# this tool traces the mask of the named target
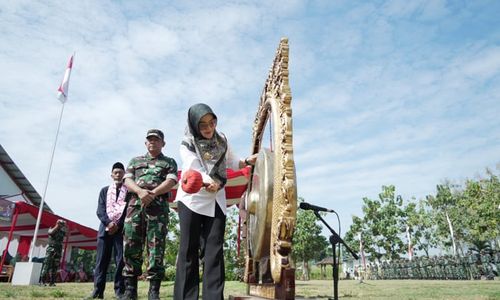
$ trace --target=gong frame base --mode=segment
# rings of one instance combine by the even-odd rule
[[[264,299],[269,299],[290,300],[295,299],[295,268],[281,268],[281,281],[278,283],[269,283],[261,284],[249,283],[248,285],[249,295],[252,296],[260,297]]]

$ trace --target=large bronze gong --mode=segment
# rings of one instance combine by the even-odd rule
[[[273,64],[261,96],[253,128],[253,153],[258,153],[258,158],[252,172],[243,207],[246,213],[246,231],[243,235],[246,239],[246,251],[245,280],[248,284],[248,294],[271,299],[294,299],[295,293],[294,269],[291,262],[292,236],[295,228],[297,204],[297,198],[295,168],[293,159],[291,95],[289,86],[288,69],[289,48],[287,39],[283,38],[280,42]],[[265,129],[269,125],[269,134],[272,140],[268,148],[263,148],[263,138]]]

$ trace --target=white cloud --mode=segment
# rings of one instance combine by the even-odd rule
[[[384,13],[391,17],[412,17],[423,20],[427,21],[431,21],[435,19],[444,17],[448,12],[446,5],[446,1],[443,0],[429,1],[422,0],[405,3],[395,0],[391,1],[387,1],[382,7]]]
[[[494,48],[482,49],[473,57],[466,61],[462,68],[465,74],[469,77],[476,79],[487,79],[500,73],[500,47],[492,47]]]
[[[179,50],[179,39],[174,31],[169,29],[165,26],[164,26],[150,22],[130,22],[128,25],[128,40],[133,50],[137,52],[138,55],[147,60],[155,60],[169,56]]]

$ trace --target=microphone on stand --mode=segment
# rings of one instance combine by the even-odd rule
[[[301,209],[306,210],[320,211],[324,212],[335,213],[335,211],[334,210],[321,207],[310,204],[305,202],[301,202],[299,206]]]

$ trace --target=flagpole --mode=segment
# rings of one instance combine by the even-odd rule
[[[33,262],[32,260],[38,232],[42,214],[43,210],[44,203],[48,186],[53,162],[57,143],[59,133],[62,121],[63,114],[66,100],[62,104],[62,106],[59,118],[56,134],[53,146],[47,175],[43,194],[38,213],[35,229],[30,252],[29,261]]]

